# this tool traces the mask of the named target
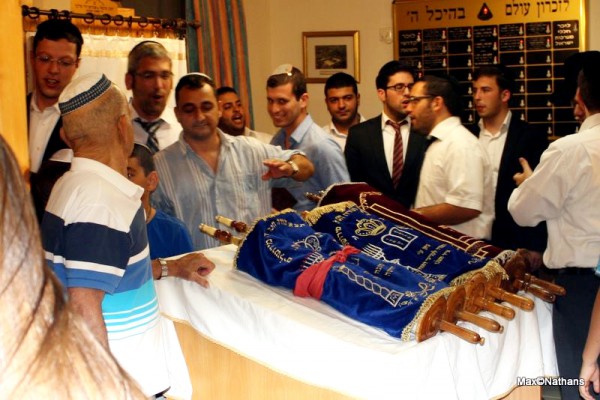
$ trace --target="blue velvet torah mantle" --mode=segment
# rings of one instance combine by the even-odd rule
[[[439,297],[448,294],[452,289],[437,277],[424,275],[402,265],[375,259],[350,246],[342,246],[329,234],[317,232],[311,227],[294,211],[286,211],[260,219],[253,225],[238,250],[234,260],[234,267],[270,285],[292,289],[296,295],[313,297],[322,301],[349,317],[383,330],[394,337],[410,340],[414,339],[414,332],[420,318]]]
[[[500,264],[495,260],[470,254],[452,245],[427,235],[415,227],[400,225],[378,216],[363,211],[352,202],[343,202],[315,208],[304,217],[317,232],[332,234],[341,245],[350,245],[379,260],[403,266],[431,278],[438,278],[451,285],[464,284],[475,272],[481,272],[489,279],[495,275],[506,275]]]

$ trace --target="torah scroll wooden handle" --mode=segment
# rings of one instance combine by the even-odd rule
[[[474,304],[482,309],[490,312],[494,314],[502,317],[508,320],[512,320],[515,316],[515,312],[512,308],[496,303],[493,301],[482,297],[474,298]]]
[[[228,244],[241,245],[242,239],[231,235],[229,232],[217,229],[217,228],[204,224],[199,224],[199,228],[201,232],[213,237],[223,243]]]
[[[240,221],[236,221],[232,219],[219,215],[218,214],[215,218],[216,221],[228,227],[229,227],[233,228],[236,232],[241,233],[247,233],[248,231],[248,225],[245,223]]]
[[[439,329],[446,332],[450,333],[470,343],[483,345],[485,342],[485,338],[482,337],[477,333],[468,329],[459,326],[444,320],[440,320],[439,323]]]
[[[483,274],[477,273],[470,278],[468,282],[464,285],[466,292],[466,297],[465,310],[469,312],[476,313],[483,309],[506,319],[511,320],[515,317],[515,312],[512,308],[496,303],[492,300],[485,297],[485,292],[487,280]]]
[[[465,311],[466,299],[466,291],[463,286],[459,286],[448,296],[447,301],[445,320],[450,322],[454,322],[457,320],[461,320],[469,322],[491,332],[503,332],[503,327],[498,322],[490,318],[484,317],[471,312]]]
[[[483,316],[465,311],[457,311],[455,314],[458,319],[466,321],[485,329],[490,332],[497,333],[503,333],[504,327],[494,320]]]
[[[536,286],[540,287],[545,290],[556,295],[561,296],[566,296],[566,289],[561,286],[545,280],[536,277],[526,272],[523,277],[524,281]]]
[[[524,310],[529,311],[533,310],[534,306],[534,303],[532,299],[517,295],[509,292],[498,287],[492,286],[488,286],[486,291],[486,295],[491,296],[496,299],[501,301],[505,301],[512,305]]]
[[[526,282],[520,279],[515,279],[512,284],[516,289],[533,294],[535,296],[547,302],[552,303],[556,300],[556,295],[544,289]]]
[[[447,300],[441,295],[432,305],[422,317],[417,327],[416,336],[416,340],[420,342],[433,336],[439,331],[445,331],[471,343],[476,343],[483,344],[485,339],[481,338],[479,334],[466,328],[460,327],[448,321],[444,320],[447,309]]]
[[[305,192],[304,195],[307,199],[315,203],[319,203],[322,198],[322,196],[321,195],[310,192]]]
[[[529,263],[524,255],[523,251],[519,250],[512,259],[508,261],[504,267],[510,279],[502,283],[502,288],[510,292],[515,293],[520,290],[528,292],[541,299],[548,302],[555,302],[555,296],[563,296],[567,293],[564,288],[551,282],[536,277],[527,272]]]

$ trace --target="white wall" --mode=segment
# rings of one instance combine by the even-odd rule
[[[597,0],[585,0],[587,4],[586,3],[587,35],[587,39],[586,41],[588,50],[600,50],[600,24],[595,24],[594,17],[598,17],[600,14],[600,2]]]
[[[376,115],[381,112],[381,106],[376,94],[374,79],[380,67],[393,58],[393,45],[380,42],[378,29],[392,26],[392,0],[244,0],[247,27],[251,82],[254,112],[255,129],[271,133],[275,130],[266,111],[266,80],[274,68],[283,63],[291,63],[302,69],[302,31],[325,31],[356,30],[360,31],[360,65],[361,79],[358,90],[361,94],[361,114],[368,118]],[[600,24],[593,24],[593,16],[600,16],[600,0],[584,0],[586,4],[587,22],[587,50],[600,50]],[[310,100],[309,111],[317,123],[321,125],[328,121],[329,116],[324,105],[323,84],[308,84]]]
[[[381,110],[380,103],[377,99],[374,80],[378,70],[386,62],[393,58],[393,45],[380,42],[378,29],[392,26],[392,1],[386,0],[244,0],[249,47],[250,69],[255,125],[257,130],[273,133],[275,129],[266,111],[266,80],[275,67],[284,63],[290,63],[302,69],[302,31],[329,31],[358,30],[360,34],[360,76],[359,91],[361,95],[361,113],[367,117],[376,116]],[[326,123],[330,118],[325,107],[323,89],[325,84],[309,84],[309,110],[314,120],[320,125]]]

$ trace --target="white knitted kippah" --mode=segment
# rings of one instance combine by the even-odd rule
[[[204,73],[200,72],[191,72],[181,77],[184,78],[190,76],[198,76],[203,77],[211,81],[212,83],[213,79],[211,77]]]
[[[110,88],[111,82],[103,73],[90,73],[73,80],[64,89],[59,98],[59,108],[62,115],[68,114],[92,102],[98,98]]]
[[[294,68],[292,64],[287,63],[285,64],[279,65],[271,74],[270,76],[285,74],[286,74],[291,77],[293,68]]]

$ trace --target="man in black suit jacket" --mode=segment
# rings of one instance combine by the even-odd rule
[[[58,99],[63,90],[71,81],[78,67],[83,40],[82,36],[78,28],[69,21],[58,19],[50,19],[39,24],[33,40],[33,47],[30,57],[35,84],[34,90],[27,98],[27,111],[29,130],[30,182],[32,195],[37,214],[40,221],[51,190],[56,180],[70,168],[71,151],[63,151],[69,147],[60,137],[62,122],[58,108]],[[67,156],[62,156],[62,160],[67,163],[50,159],[61,150]]]
[[[490,158],[496,176],[495,199],[495,218],[492,228],[491,243],[501,248],[510,249],[523,248],[529,250],[529,258],[534,269],[542,264],[542,256],[547,240],[546,227],[544,223],[532,228],[518,226],[508,211],[507,206],[510,195],[517,186],[513,178],[516,173],[523,172],[519,159],[524,157],[533,168],[539,163],[541,155],[548,145],[547,137],[544,131],[523,121],[509,110],[509,104],[513,82],[511,72],[501,65],[482,67],[474,72],[473,93],[475,108],[481,119],[475,129],[481,144]]]
[[[361,123],[350,128],[345,149],[345,157],[351,180],[355,182],[365,182],[408,208],[412,207],[416,194],[420,171],[425,150],[426,140],[425,136],[412,132],[410,128],[410,120],[407,116],[406,107],[406,101],[414,81],[413,70],[396,61],[390,61],[381,68],[376,79],[376,85],[379,98],[383,105],[383,114]],[[401,130],[404,151],[402,172],[398,184],[394,185],[393,180],[394,128],[388,124],[388,120],[398,124],[402,123]]]

